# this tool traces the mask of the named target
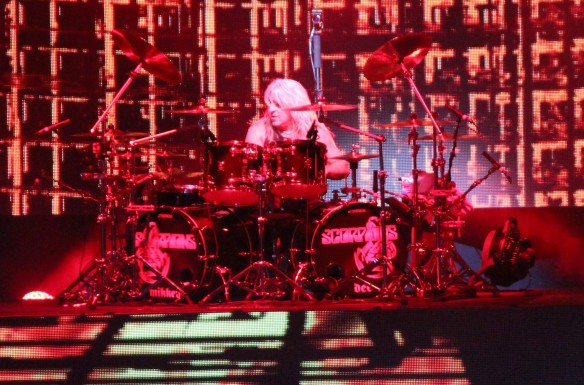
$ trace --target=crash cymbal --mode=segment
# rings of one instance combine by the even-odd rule
[[[405,127],[428,126],[433,126],[431,119],[412,118],[403,121],[393,122],[395,123],[379,124],[374,127],[383,128],[398,128]],[[436,123],[440,126],[451,124],[455,124],[456,122],[448,120],[436,120]]]
[[[144,69],[156,77],[172,85],[176,85],[182,82],[182,78],[177,69],[168,57],[151,45],[145,40],[136,34],[131,32],[115,29],[111,32],[115,44],[119,49],[123,51],[126,56],[137,65],[141,64]]]
[[[225,110],[208,108],[204,106],[198,106],[193,108],[187,109],[182,109],[168,110],[168,112],[178,114],[197,114],[195,115],[202,114],[232,114],[236,112],[233,110]]]
[[[464,134],[462,135],[458,135],[456,140],[480,139],[478,138],[481,138],[477,135]],[[433,135],[424,135],[426,136],[421,136],[416,140],[423,141],[428,141],[433,140]],[[443,138],[446,140],[453,140],[455,135],[447,133],[443,132]]]
[[[331,159],[335,159],[346,160],[350,162],[356,162],[365,159],[369,159],[378,157],[378,155],[372,154],[361,154],[353,151],[349,153],[332,157],[329,158]]]
[[[332,111],[336,111],[356,109],[357,107],[356,105],[334,104],[327,103],[321,102],[323,103],[318,103],[307,105],[289,108],[286,109],[289,111],[312,111],[316,112],[321,111],[325,112]]]
[[[363,73],[368,80],[375,81],[382,81],[390,79],[403,73],[402,63],[407,69],[411,69],[422,61],[431,47],[431,38],[427,35],[423,33],[410,33],[404,35],[395,37],[377,49],[367,60],[363,69]]]

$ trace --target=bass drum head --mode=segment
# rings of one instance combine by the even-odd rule
[[[367,272],[358,275],[358,279],[343,283],[344,279],[350,277],[381,256],[380,208],[366,203],[351,203],[336,207],[325,215],[318,223],[312,238],[311,247],[316,275],[328,282],[333,282],[331,289],[339,296],[356,298],[371,297],[378,293],[382,283],[383,271],[380,265]],[[405,266],[407,258],[407,247],[398,225],[391,217],[386,220],[386,255],[392,261],[387,268],[388,278],[396,267],[400,269]]]
[[[152,299],[165,300],[178,300],[183,296],[177,288],[186,289],[190,287],[196,287],[202,283],[206,274],[209,260],[216,257],[218,245],[213,225],[206,209],[181,209],[166,207],[162,207],[153,211],[142,214],[138,219],[135,237],[135,251],[138,258],[138,275],[144,285],[143,294]]]

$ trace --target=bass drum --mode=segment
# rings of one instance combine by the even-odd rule
[[[135,253],[138,257],[138,275],[144,285],[143,293],[152,299],[165,300],[179,300],[181,295],[172,284],[184,290],[190,296],[196,295],[196,291],[205,291],[217,281],[215,274],[219,267],[228,268],[235,273],[248,266],[252,249],[252,245],[246,223],[234,211],[216,209],[206,205],[196,207],[185,208],[163,207],[144,213],[138,218],[134,239]],[[153,269],[157,270],[160,274],[156,274]]]
[[[380,208],[371,204],[353,202],[335,207],[324,215],[323,219],[318,221],[311,242],[312,261],[317,278],[329,283],[329,288],[339,296],[359,298],[375,296],[381,286],[383,273],[382,266],[377,266],[367,273],[359,274],[357,279],[337,287],[346,278],[350,277],[378,258],[381,250],[380,213]],[[388,265],[387,271],[389,276],[396,265],[400,269],[405,266],[407,259],[407,246],[399,227],[393,218],[389,217],[386,222],[387,257],[393,262]]]

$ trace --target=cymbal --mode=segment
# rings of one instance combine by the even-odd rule
[[[404,127],[427,126],[433,126],[431,119],[411,118],[412,119],[407,119],[403,121],[393,122],[395,123],[379,124],[375,127],[382,128],[399,128]],[[456,122],[448,120],[436,120],[436,123],[440,126],[451,124],[455,124]]]
[[[95,138],[99,137],[112,138],[135,138],[144,137],[148,135],[148,134],[140,132],[128,132],[115,129],[109,129],[104,133],[97,132],[95,133],[88,132],[75,134],[70,135],[73,137],[86,138]]]
[[[463,134],[464,135],[459,135],[457,136],[457,140],[477,139],[481,138],[477,135]],[[421,136],[416,140],[425,141],[433,140],[433,135],[424,135],[426,136]],[[442,137],[446,140],[453,140],[455,135],[444,132]]]
[[[390,79],[403,73],[402,63],[407,69],[411,69],[422,61],[431,47],[431,39],[427,34],[417,32],[395,37],[377,49],[367,60],[363,69],[363,73],[368,80],[375,81],[382,81]]]
[[[374,154],[361,154],[353,151],[349,153],[332,157],[329,158],[331,159],[335,159],[346,160],[350,162],[356,162],[365,159],[369,159],[378,157],[378,155]]]
[[[131,32],[115,29],[111,32],[115,44],[121,49],[128,58],[137,65],[141,63],[144,69],[156,77],[172,85],[176,85],[182,82],[182,78],[177,69],[168,57],[151,45],[145,40],[136,34]]]
[[[194,115],[203,114],[230,114],[235,113],[235,110],[224,110],[208,108],[204,106],[198,106],[193,108],[187,109],[181,109],[169,110],[167,111],[171,113],[182,114],[196,114]]]
[[[288,111],[312,111],[316,112],[323,111],[323,112],[332,111],[349,110],[357,108],[357,105],[336,104],[324,103],[316,103],[314,104],[306,105],[295,107],[287,108]]]

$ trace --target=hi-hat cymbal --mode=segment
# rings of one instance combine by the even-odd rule
[[[395,37],[377,49],[367,60],[363,69],[364,74],[367,79],[373,81],[382,81],[390,79],[403,73],[402,63],[407,69],[411,69],[422,61],[431,47],[431,38],[427,35],[423,33],[410,33],[404,35]]]
[[[322,112],[347,110],[356,109],[357,107],[356,105],[336,104],[326,103],[322,102],[318,103],[289,108],[286,109],[289,111],[313,111],[315,112],[324,111]]]
[[[457,135],[457,140],[480,139],[481,138],[477,135],[464,134],[462,135]],[[424,135],[426,136],[421,136],[417,138],[417,140],[422,141],[426,141],[433,140],[433,135]],[[453,140],[455,135],[444,132],[442,137],[446,140]]]
[[[176,85],[182,82],[182,78],[178,70],[168,57],[151,45],[145,40],[132,32],[115,29],[111,32],[114,41],[118,48],[122,50],[127,57],[137,65],[141,63],[144,69],[156,77],[172,85]]]
[[[397,128],[406,127],[429,126],[433,126],[432,120],[428,119],[415,118],[411,118],[403,121],[393,122],[395,123],[379,124],[374,127],[383,128]],[[449,120],[436,120],[436,123],[440,126],[457,123]]]
[[[202,114],[232,114],[236,112],[233,110],[225,110],[208,108],[204,106],[198,106],[193,108],[187,109],[180,109],[170,110],[167,112],[178,114],[197,114],[195,115]]]
[[[361,154],[353,151],[349,153],[332,157],[329,158],[331,159],[335,159],[346,160],[350,162],[357,162],[364,159],[369,159],[373,158],[378,157],[378,155],[372,154]]]

